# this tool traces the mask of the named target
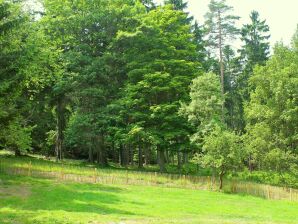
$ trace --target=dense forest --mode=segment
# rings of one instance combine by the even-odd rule
[[[194,164],[201,169],[209,169],[221,179],[228,173],[241,170],[275,172],[282,176],[298,176],[298,31],[293,36],[291,47],[279,42],[270,50],[270,27],[257,11],[251,11],[249,23],[237,28],[239,18],[225,0],[211,0],[204,21],[196,21],[187,11],[187,3],[182,0],[166,0],[162,6],[156,4],[151,0],[45,0],[33,7],[26,1],[0,1],[0,148],[11,150],[18,156],[28,153],[42,154],[46,157],[55,156],[57,161],[65,158],[84,159],[102,166],[117,163],[124,167],[132,165],[141,168],[157,163],[161,172],[166,172],[170,164],[180,170],[188,163]],[[243,43],[237,48],[231,45],[234,40]]]

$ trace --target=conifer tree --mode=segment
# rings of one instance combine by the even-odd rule
[[[225,94],[224,83],[225,83],[224,79],[225,79],[224,75],[225,71],[224,70],[224,66],[223,49],[228,40],[234,39],[239,32],[234,23],[240,18],[237,16],[231,15],[230,13],[233,9],[233,7],[226,5],[226,0],[211,0],[208,6],[209,8],[209,12],[207,12],[205,16],[206,20],[206,24],[207,32],[209,35],[209,46],[216,49],[219,54],[220,73],[221,85],[221,91],[223,96]],[[222,119],[224,119],[224,105],[222,111]]]

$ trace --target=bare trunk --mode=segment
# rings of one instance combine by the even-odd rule
[[[129,162],[128,160],[129,160],[128,150],[126,146],[121,144],[120,147],[119,152],[120,150],[120,165],[123,166],[127,166]]]
[[[225,173],[223,172],[225,171],[221,171],[219,176],[220,184],[219,189],[222,190],[223,186],[223,178]]]
[[[146,145],[145,148],[145,154],[144,152],[145,158],[145,163],[146,165],[150,164],[151,159],[150,154],[150,146]]]
[[[56,144],[55,149],[56,157],[56,161],[64,159],[63,158],[63,143],[64,137],[63,133],[65,126],[65,119],[64,115],[65,110],[63,102],[62,96],[60,96],[57,101],[56,115],[57,117],[57,127]]]
[[[15,151],[15,155],[16,157],[21,156],[21,151],[20,150],[16,148],[14,151]]]
[[[134,149],[135,148],[131,147],[131,145],[129,145],[129,157],[130,163],[133,167],[134,163]]]
[[[165,161],[166,163],[170,163],[169,156],[169,150],[166,150],[165,153]]]
[[[179,150],[178,150],[177,154],[178,166],[179,172],[181,169],[181,154]]]
[[[219,46],[220,62],[220,69],[221,85],[221,90],[222,98],[224,99],[225,90],[224,89],[224,66],[223,61],[222,44],[222,35],[221,18],[221,14],[219,10],[218,13],[218,20],[219,36]],[[222,120],[224,123],[224,102],[222,105]]]
[[[143,168],[143,155],[141,143],[139,141],[138,148],[138,168],[141,169]]]
[[[101,135],[98,139],[98,150],[97,154],[98,152],[97,159],[98,161],[96,162],[102,166],[107,166],[108,163],[107,158],[105,146],[104,135]]]
[[[88,160],[91,164],[92,163],[94,162],[93,153],[93,149],[91,145],[89,147],[89,156]]]
[[[164,150],[160,149],[157,150],[158,156],[158,162],[160,169],[161,172],[165,172],[166,171],[165,166],[165,155]]]
[[[252,172],[253,170],[252,157],[253,156],[249,155],[248,163],[249,167],[249,171]]]
[[[183,154],[183,162],[184,164],[188,163],[188,152],[184,151]]]

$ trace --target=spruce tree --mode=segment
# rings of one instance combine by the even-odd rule
[[[243,26],[241,30],[241,39],[244,43],[240,51],[241,55],[244,65],[244,69],[242,74],[239,80],[239,89],[243,98],[245,101],[249,100],[248,80],[252,73],[253,69],[256,65],[265,65],[265,63],[268,59],[270,46],[268,40],[270,38],[269,31],[269,27],[266,23],[266,20],[260,20],[258,11],[252,11],[250,15],[251,23]]]

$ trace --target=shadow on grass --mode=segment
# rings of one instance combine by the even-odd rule
[[[93,213],[101,215],[113,215],[117,216],[126,215],[137,215],[134,213],[116,208],[118,203],[123,203],[123,200],[120,200],[120,194],[124,192],[125,188],[110,186],[95,185],[89,184],[66,183],[62,183],[46,180],[43,181],[39,179],[31,178],[21,178],[16,181],[14,177],[13,180],[9,180],[10,178],[6,176],[5,180],[10,182],[9,187],[13,188],[15,185],[11,183],[22,183],[23,186],[27,185],[31,185],[31,195],[20,201],[18,195],[13,196],[14,200],[10,197],[1,199],[0,207],[8,207],[15,210],[22,210],[31,213],[39,210],[52,211],[60,211],[84,213]],[[15,200],[16,203],[12,202]]]

